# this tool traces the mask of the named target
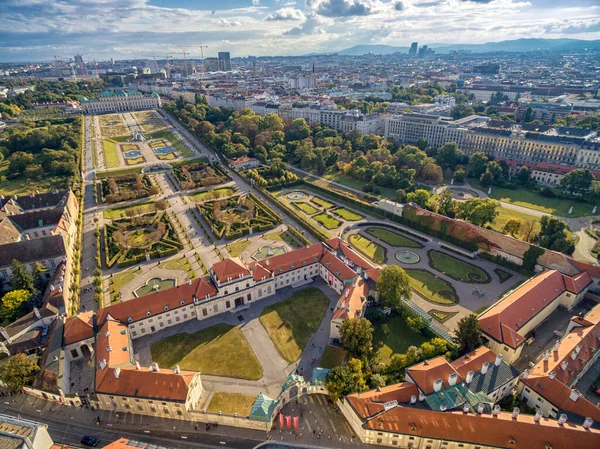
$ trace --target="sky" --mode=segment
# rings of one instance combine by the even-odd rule
[[[555,38],[600,39],[600,0],[294,0],[0,0],[0,62],[38,61],[51,60],[54,55],[71,58],[77,53],[83,54],[85,60],[123,59],[169,55],[181,59],[183,50],[191,54],[187,57],[200,57],[199,45],[206,45],[204,56],[216,56],[218,51],[229,51],[232,56],[300,55],[315,52],[331,52],[361,44],[380,44],[407,46],[414,41],[421,43],[481,43],[522,38]]]

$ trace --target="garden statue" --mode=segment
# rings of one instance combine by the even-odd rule
[[[597,206],[594,206],[592,213],[592,214],[596,214],[597,208]]]
[[[452,177],[450,185],[453,185],[454,181],[454,180]]]
[[[492,189],[490,186],[487,193],[488,193],[489,196],[491,193]]]
[[[571,215],[573,211],[573,207],[571,206],[568,212],[569,215]]]

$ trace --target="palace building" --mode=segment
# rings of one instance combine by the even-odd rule
[[[106,91],[100,93],[98,97],[89,99],[84,96],[80,101],[84,114],[96,114],[116,112],[124,112],[147,109],[157,109],[161,107],[161,101],[160,96],[156,93],[146,95],[137,91]]]

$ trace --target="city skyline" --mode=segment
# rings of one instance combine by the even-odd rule
[[[413,42],[452,44],[482,43],[521,38],[567,38],[591,40],[600,38],[600,5],[594,0],[578,0],[566,6],[559,0],[534,0],[527,2],[512,0],[402,0],[398,1],[362,0],[232,0],[227,2],[178,0],[128,0],[124,1],[76,0],[53,1],[33,0],[9,0],[0,5],[1,62],[36,61],[50,61],[53,55],[69,56],[80,53],[88,60],[146,58],[153,54],[169,54],[177,58],[184,50],[194,57],[200,57],[199,45],[209,45],[203,56],[214,57],[221,51],[229,51],[236,56],[288,56],[337,51],[356,45],[381,44],[407,47]]]

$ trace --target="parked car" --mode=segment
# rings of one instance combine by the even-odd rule
[[[98,439],[90,436],[85,436],[81,438],[81,443],[86,446],[95,447],[97,446],[99,442]]]

